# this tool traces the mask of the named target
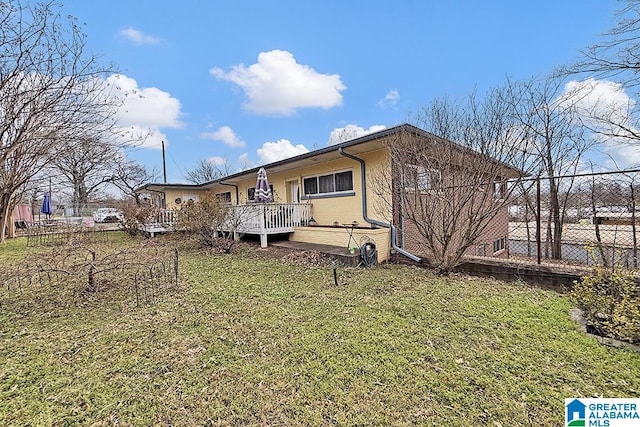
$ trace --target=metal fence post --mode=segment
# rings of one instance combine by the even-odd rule
[[[537,264],[541,264],[541,178],[542,177],[538,176],[536,184],[536,242],[537,260]]]

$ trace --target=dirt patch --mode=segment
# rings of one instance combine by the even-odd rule
[[[325,256],[317,251],[295,251],[297,252],[292,252],[282,257],[283,261],[300,265],[326,266],[329,262]]]
[[[237,242],[238,246],[233,249],[237,251],[248,253],[254,256],[261,259],[282,261],[287,263],[310,266],[325,266],[330,262],[325,255],[318,251],[314,250],[301,250],[297,248],[291,248],[282,246],[270,245],[266,248],[261,248],[258,242],[249,241],[245,242]]]

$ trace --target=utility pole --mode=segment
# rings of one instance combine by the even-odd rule
[[[165,148],[165,143],[166,142],[162,141],[162,152],[163,168],[163,172],[164,182],[166,185],[167,181],[166,165]]]

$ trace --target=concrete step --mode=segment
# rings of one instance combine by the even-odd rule
[[[341,247],[329,245],[317,244],[301,242],[287,241],[278,241],[274,242],[269,242],[270,246],[280,247],[302,251],[316,251],[328,259],[337,261],[346,266],[350,266],[355,267],[359,265],[360,261],[360,252],[357,248],[353,254],[345,247]]]

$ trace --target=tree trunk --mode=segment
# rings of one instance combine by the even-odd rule
[[[6,237],[6,232],[8,220],[11,212],[13,208],[10,205],[12,204],[10,203],[11,195],[9,194],[2,194],[0,197],[0,205],[3,209],[0,209],[0,243],[4,242]]]
[[[602,242],[599,222],[597,219],[597,210],[595,192],[595,182],[593,182],[591,190],[591,208],[594,225],[598,252],[601,258],[602,263],[605,268],[609,265],[608,261]],[[597,260],[594,260],[596,263],[597,265]]]
[[[552,259],[558,260],[562,259],[562,219],[557,184],[554,178],[550,178],[550,220],[552,225],[551,242],[551,255]]]
[[[633,247],[632,251],[633,259],[633,268],[638,268],[638,258],[637,260],[638,252],[637,242],[636,227],[636,214],[635,193],[635,189],[633,183],[630,184],[631,200],[631,209],[632,231],[632,242]]]

